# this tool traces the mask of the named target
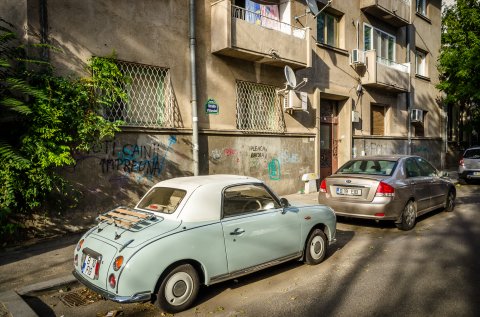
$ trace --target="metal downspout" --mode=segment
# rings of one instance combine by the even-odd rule
[[[190,0],[189,9],[189,17],[190,15],[189,24],[190,60],[191,72],[191,99],[192,121],[192,139],[193,151],[192,155],[193,163],[193,172],[194,176],[199,176],[199,166],[198,153],[199,149],[198,140],[198,122],[197,105],[197,101],[196,68],[196,48],[195,25],[195,0]]]
[[[412,66],[410,62],[410,25],[409,23],[406,27],[406,37],[407,47],[406,62],[409,63],[410,74],[409,75],[409,88],[407,94],[406,102],[407,110],[407,115],[408,135],[408,143],[407,154],[411,154],[412,135],[411,122],[411,94],[412,96],[411,87],[411,78]]]

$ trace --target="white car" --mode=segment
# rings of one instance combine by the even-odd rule
[[[466,149],[459,163],[459,167],[458,172],[459,178],[464,180],[467,184],[474,180],[480,180],[480,147],[472,147],[467,149]]]

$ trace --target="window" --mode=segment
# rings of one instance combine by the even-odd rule
[[[175,124],[175,109],[177,109],[170,81],[170,73],[168,69],[154,66],[118,61],[117,64],[121,72],[127,77],[128,83],[125,87],[127,94],[127,101],[119,101],[111,107],[105,109],[105,116],[111,121],[120,120],[124,121],[124,125],[130,126],[147,127],[173,127]]]
[[[417,49],[416,51],[415,60],[416,74],[422,76],[426,77],[427,76],[426,57],[427,57],[425,52],[422,51]]]
[[[430,163],[425,160],[421,158],[417,158],[416,160],[421,170],[421,176],[429,176],[427,177],[437,176],[437,171]]]
[[[364,23],[364,50],[376,50],[376,54],[379,62],[389,65],[390,63],[395,61],[395,46],[396,40],[395,36],[389,34]]]
[[[419,177],[421,174],[420,168],[414,158],[408,158],[405,163],[405,168],[407,177]]]
[[[157,187],[149,191],[147,195],[142,199],[138,205],[138,208],[163,213],[169,214],[174,213],[182,200],[186,196],[186,191],[181,189],[162,187]]]
[[[424,16],[427,16],[427,0],[417,0],[416,5],[416,12]]]
[[[353,160],[348,162],[343,166],[335,173],[340,174],[359,174],[382,175],[392,175],[392,174],[396,167],[397,161],[379,160]]]
[[[374,135],[384,135],[385,117],[385,107],[383,106],[375,105],[371,105],[371,134]]]
[[[317,18],[317,42],[324,44],[336,47],[338,46],[338,18],[323,11]]]
[[[236,85],[237,121],[237,129],[245,131],[266,132],[285,132],[285,127],[283,113],[279,98],[276,93],[274,86],[260,84],[242,81],[237,81]]]
[[[260,185],[250,184],[241,185],[235,186],[225,189],[223,196],[223,216],[226,217],[242,214],[281,208],[279,202],[275,199],[272,196],[266,188]]]

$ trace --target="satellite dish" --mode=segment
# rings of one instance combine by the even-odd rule
[[[309,8],[311,13],[316,17],[320,12],[317,5],[317,1],[315,0],[306,0],[307,5]]]
[[[284,67],[284,73],[287,83],[287,85],[293,88],[295,88],[297,85],[296,77],[294,72],[292,68],[288,65]]]

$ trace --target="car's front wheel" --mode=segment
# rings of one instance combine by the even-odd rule
[[[310,265],[315,265],[321,263],[325,257],[326,253],[327,245],[327,239],[323,231],[319,229],[314,229],[310,234],[305,247],[305,262]]]
[[[411,201],[409,201],[406,205],[402,213],[401,217],[400,222],[396,223],[397,228],[401,230],[406,230],[404,231],[410,230],[415,226],[416,218],[416,206],[415,202]]]
[[[157,304],[160,308],[169,313],[177,313],[189,308],[194,302],[197,296],[199,289],[199,280],[198,273],[192,265],[188,264],[182,264],[169,271],[169,272],[163,280],[160,286],[157,296]]]

